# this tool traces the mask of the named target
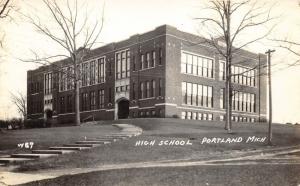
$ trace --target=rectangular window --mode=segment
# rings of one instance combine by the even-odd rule
[[[155,97],[156,87],[156,85],[155,80],[152,80],[152,81],[151,85],[152,83],[151,90],[151,95],[149,96],[154,97]]]
[[[65,113],[65,97],[61,96],[63,97],[60,97],[59,102],[60,100],[60,113]],[[36,110],[38,110],[37,108]]]
[[[226,75],[225,62],[220,62],[219,65],[220,63],[219,68],[219,74],[220,80],[225,80],[225,75],[226,77],[225,73]]]
[[[159,65],[162,65],[162,59],[163,55],[162,48],[159,48]]]
[[[181,119],[186,119],[186,112],[182,112],[181,117]]]
[[[151,67],[154,67],[156,62],[156,52],[154,51],[152,51],[152,58]]]
[[[159,79],[159,91],[158,89],[159,96],[162,96],[162,93],[163,83],[162,79]]]
[[[90,85],[96,84],[95,83],[95,69],[96,71],[95,66],[95,61],[91,61],[90,64]]]
[[[150,83],[148,80],[146,83],[146,98],[149,98],[150,96]]]
[[[188,105],[192,105],[192,84],[191,83],[187,83],[187,103]]]
[[[136,63],[136,59],[134,55],[133,57],[133,63],[132,61],[133,65],[133,71],[136,71],[137,68]]]
[[[186,88],[187,84],[186,82],[182,82],[182,102],[183,104],[187,104],[187,86]]]
[[[93,92],[90,92],[90,110],[95,110],[96,108],[96,100],[95,91],[91,91]]]
[[[144,69],[144,56],[145,55],[141,54],[141,60],[140,65],[140,69]]]
[[[104,107],[104,89],[98,91],[99,100],[99,104],[97,105],[99,105],[99,109],[105,108]]]
[[[142,100],[145,96],[144,95],[144,84],[142,81],[140,84],[140,97]]]
[[[144,67],[147,68],[149,68],[150,58],[150,54],[148,51],[146,54],[146,59]]]
[[[202,85],[198,85],[197,101],[197,106],[203,106],[203,86]]]
[[[88,93],[82,93],[82,111],[84,111],[88,110]]]
[[[126,52],[126,77],[130,77],[130,52],[128,49]]]
[[[67,98],[67,112],[70,113],[73,111],[73,96],[72,95],[68,95]]]
[[[198,85],[197,84],[193,84],[192,91],[192,105],[197,106],[197,93],[198,95],[197,89]]]
[[[187,55],[185,53],[181,53],[181,73],[187,73]]]
[[[198,72],[197,64],[198,66],[197,60],[197,56],[191,56],[193,57],[192,60],[193,58],[192,62],[193,66],[192,64],[192,74],[194,75],[198,75],[197,70]]]
[[[101,59],[100,57],[97,61],[98,65],[97,74],[98,83],[102,83],[105,82],[105,70],[106,72],[105,67],[105,59],[103,56]]]
[[[220,108],[223,109],[225,108],[225,100],[224,102],[225,95],[225,91],[224,90],[226,89],[223,88],[221,89],[220,90]]]
[[[208,98],[207,107],[208,107],[212,108],[213,106],[213,88],[209,86],[207,87],[208,89]]]

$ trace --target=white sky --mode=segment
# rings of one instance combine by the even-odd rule
[[[106,0],[105,5],[105,20],[104,29],[98,41],[106,43],[115,42],[126,39],[132,35],[149,31],[163,24],[168,24],[176,27],[181,30],[197,34],[200,27],[193,18],[201,14],[201,9],[200,4],[208,0],[112,0]],[[56,44],[44,38],[15,13],[15,21],[11,22],[1,22],[1,27],[6,32],[5,47],[4,51],[0,51],[1,56],[0,69],[0,118],[7,118],[19,115],[10,101],[10,96],[9,91],[17,91],[26,92],[26,70],[37,68],[37,64],[25,64],[16,59],[20,58],[26,59],[31,57],[30,49],[43,54],[58,54],[61,50]],[[279,70],[281,66],[274,67],[273,85],[274,119],[275,122],[300,122],[300,67],[300,66],[283,70]],[[282,1],[278,1],[273,10],[273,15],[281,15],[276,28],[272,36],[282,38],[288,37],[288,38],[300,41],[299,37],[300,25],[300,7],[297,6],[297,0],[286,0]],[[47,19],[43,5],[41,0],[33,0],[29,1],[23,0],[16,5],[21,9],[19,11],[26,14],[33,13],[39,16],[42,20]],[[285,64],[291,63],[295,60],[294,56],[290,55],[285,51],[277,47],[273,57],[273,62]],[[93,6],[95,11],[94,18],[101,15],[103,0],[88,0],[88,4]],[[261,42],[248,48],[255,52],[263,53],[270,48],[275,48],[275,44],[263,45]],[[260,32],[257,31],[246,36],[250,37]],[[273,4],[275,0],[263,0]]]

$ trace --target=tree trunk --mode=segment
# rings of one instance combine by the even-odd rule
[[[76,81],[75,84],[75,89],[74,87],[75,95],[75,123],[76,125],[80,125],[80,109],[79,98],[80,100],[79,96],[80,92],[78,91],[80,90],[79,87],[79,81]]]

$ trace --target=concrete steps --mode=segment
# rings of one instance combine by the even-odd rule
[[[114,142],[120,140],[126,139],[135,136],[140,135],[143,131],[139,128],[131,125],[125,124],[115,124],[113,125],[121,129],[121,133],[113,133],[108,135],[96,137],[89,137],[84,139],[86,140],[82,141],[78,141],[73,144],[65,144],[62,146],[57,146],[49,147],[49,149],[43,150],[32,150],[32,152],[27,154],[26,153],[14,154],[2,156],[0,158],[0,166],[4,166],[10,163],[16,163],[30,161],[35,160],[41,158],[46,158],[56,156],[63,154],[71,153],[87,149],[89,149]]]
[[[56,147],[51,147],[48,149],[57,150],[73,150],[78,151],[93,148],[91,147],[74,147],[60,146],[54,146]]]
[[[5,158],[0,158],[0,162],[2,165],[2,166],[6,164],[13,163],[20,163],[22,162],[34,160],[35,159],[27,158],[17,158],[7,157]]]
[[[49,149],[47,150],[32,150],[32,153],[35,154],[66,154],[71,153],[76,151],[74,150],[55,150]]]
[[[37,158],[35,159],[40,158],[46,158],[54,156],[58,156],[58,154],[12,154],[11,157],[14,158],[28,158],[33,159]]]
[[[69,147],[91,147],[89,148],[101,146],[101,144],[65,144],[62,146]]]
[[[77,141],[76,144],[108,144],[112,142],[106,141]]]

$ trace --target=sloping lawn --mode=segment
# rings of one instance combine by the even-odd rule
[[[119,131],[117,128],[110,125],[94,125],[88,124],[86,125],[84,124],[80,126],[61,127],[51,128],[26,129],[22,130],[17,130],[5,131],[0,134],[0,155],[7,155],[13,153],[29,152],[35,149],[46,149],[51,146],[62,145],[68,143],[73,143],[76,141],[84,139],[85,136],[90,137],[95,137]],[[32,149],[22,148],[18,148],[18,144],[27,142],[33,142],[34,144]]]
[[[266,140],[263,142],[256,142],[246,143],[246,138],[254,136],[262,138],[266,136],[267,126],[262,124],[234,124],[234,134],[227,134],[222,123],[212,122],[201,123],[193,121],[188,121],[172,119],[137,119],[135,120],[112,121],[115,123],[132,123],[141,127],[144,129],[143,135],[116,142],[110,145],[106,145],[88,150],[83,153],[80,152],[75,155],[71,154],[66,154],[56,157],[39,160],[32,162],[28,162],[20,167],[17,171],[29,171],[53,169],[80,168],[88,168],[111,164],[154,161],[163,160],[208,159],[214,157],[227,156],[231,156],[232,152],[237,152],[246,151],[250,149],[266,149]],[[300,136],[299,127],[274,125],[274,146],[285,146],[299,144],[300,140]],[[244,139],[241,143],[202,143],[203,138],[236,138],[240,137]],[[158,145],[160,141],[165,141],[167,140],[189,141],[193,145]],[[155,141],[154,146],[135,146],[140,141]]]

